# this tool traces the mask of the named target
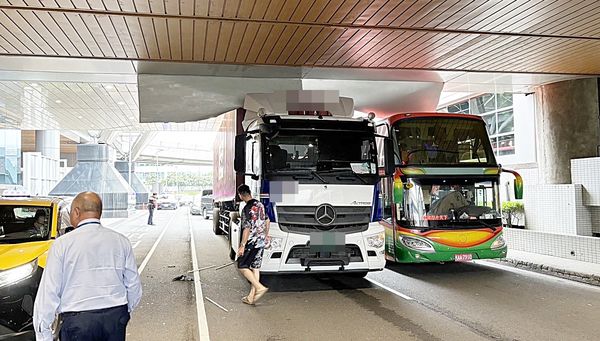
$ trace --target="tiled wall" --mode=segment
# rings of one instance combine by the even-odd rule
[[[526,185],[525,190],[524,203],[526,214],[526,228],[530,230],[571,235],[575,235],[592,236],[592,228],[591,215],[588,207],[583,205],[582,196],[583,187],[579,184],[565,184],[557,185],[540,184],[536,185]]]
[[[592,227],[592,232],[598,234],[600,234],[600,207],[590,206],[589,208],[591,213]]]
[[[584,188],[583,197],[583,201],[585,205],[594,206],[600,206],[600,158],[571,159],[571,163],[572,183],[577,184],[582,184]]]
[[[568,235],[563,235],[536,231],[506,228],[504,231],[504,235],[507,241],[509,248],[517,250],[541,254],[558,257],[600,264],[600,238]]]

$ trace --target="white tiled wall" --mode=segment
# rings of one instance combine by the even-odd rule
[[[596,157],[597,158],[571,159],[571,171],[572,183],[577,184],[582,184],[584,188],[583,195],[583,201],[585,205],[596,206],[600,206],[600,158]]]
[[[525,185],[525,190],[524,203],[526,214],[526,226],[529,230],[572,235],[592,236],[592,229],[591,214],[588,207],[583,205],[582,196],[583,187],[579,184],[563,184],[557,185],[539,184],[537,185]]]
[[[598,234],[600,234],[600,207],[590,206],[589,208],[591,213],[592,227],[592,232]]]
[[[535,231],[508,228],[504,230],[504,235],[510,249],[542,254],[587,262],[600,263],[600,238],[557,234]]]

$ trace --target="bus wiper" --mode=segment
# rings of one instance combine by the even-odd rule
[[[413,150],[407,153],[406,158],[407,158],[414,153],[419,152],[438,152],[455,154],[459,154],[459,152],[447,150],[437,149],[415,149],[417,150]]]

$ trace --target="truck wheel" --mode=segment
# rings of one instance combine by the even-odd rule
[[[219,209],[214,209],[214,217],[216,217],[216,219],[213,219],[213,231],[215,235],[222,235],[223,233],[219,226],[220,222],[220,218]]]
[[[209,218],[208,214],[207,213],[207,209],[205,208],[203,208],[202,214],[205,219],[208,220]]]

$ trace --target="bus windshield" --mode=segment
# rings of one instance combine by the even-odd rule
[[[462,228],[499,227],[501,223],[501,217],[499,211],[498,184],[496,180],[480,180],[458,179],[449,180],[433,179],[419,179],[411,178],[408,183],[405,193],[406,214],[402,215],[402,225],[408,225],[412,228]]]
[[[458,117],[432,117],[430,118],[416,118],[400,120],[394,124],[394,132],[400,153],[402,165],[496,165],[490,141],[487,134],[484,122],[477,120]]]

